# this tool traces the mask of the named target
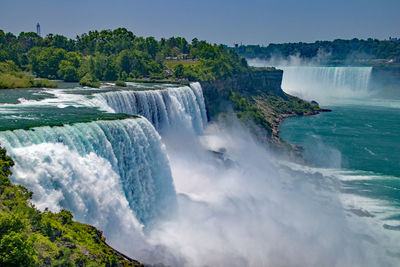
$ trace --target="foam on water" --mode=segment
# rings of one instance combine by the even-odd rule
[[[19,105],[65,105],[96,106],[108,111],[141,115],[147,118],[81,123],[59,127],[38,127],[31,130],[0,131],[0,142],[16,161],[12,181],[25,185],[35,193],[33,201],[41,209],[48,207],[53,210],[64,208],[71,210],[77,220],[93,224],[103,230],[111,245],[144,262],[167,264],[173,266],[344,266],[354,265],[365,266],[391,265],[393,258],[386,255],[385,249],[392,251],[393,241],[382,249],[379,242],[387,238],[386,233],[370,237],[365,222],[349,216],[338,194],[340,182],[333,169],[320,169],[288,163],[284,165],[264,147],[260,145],[239,125],[222,126],[218,124],[207,125],[206,112],[200,84],[195,83],[190,86],[161,88],[157,90],[136,91],[119,89],[67,97],[67,91],[58,91],[53,100],[23,101]],[[149,121],[163,134],[163,144],[159,135]]]
[[[101,107],[105,110],[121,113],[144,116],[155,126],[158,131],[167,128],[181,128],[183,127],[193,129],[200,135],[207,121],[205,106],[201,87],[199,83],[194,83],[189,86],[177,87],[173,87],[162,90],[134,91],[130,90],[122,91],[122,90],[96,94],[95,97],[95,103],[101,103]]]
[[[53,154],[57,152],[49,148],[48,155],[46,156],[45,144],[63,144],[62,150],[68,149],[70,154],[79,155],[78,161],[89,161],[88,157],[96,161],[100,159],[109,163],[107,164],[98,164],[99,168],[110,166],[115,173],[111,177],[118,176],[126,198],[137,219],[142,223],[146,224],[165,214],[167,208],[174,209],[175,193],[168,161],[160,137],[150,123],[144,119],[128,119],[120,121],[102,121],[87,123],[79,123],[72,125],[66,125],[62,127],[41,127],[26,131],[20,130],[0,132],[0,143],[7,148],[11,156],[16,156],[16,174],[12,179],[24,185],[26,175],[17,175],[22,173],[37,172],[37,176],[33,175],[35,180],[41,187],[63,194],[64,190],[60,187],[66,176],[70,176],[76,187],[85,182],[86,177],[72,172],[70,159],[65,161],[66,169],[71,171],[64,173],[60,172],[48,173],[52,169],[53,164],[61,164],[54,160],[53,156],[57,157],[62,155],[66,158],[67,154]],[[22,153],[20,151],[41,148],[42,162],[41,169],[36,164],[38,160],[34,160],[34,153]],[[69,198],[71,202],[88,199],[86,198]],[[37,205],[44,206],[50,204],[45,201]],[[50,203],[54,207],[61,207],[61,204]],[[74,213],[81,214],[80,210],[72,209]],[[113,194],[120,194],[117,192],[109,191]],[[96,195],[96,190],[91,193]],[[77,201],[76,206],[80,205]],[[93,165],[97,165],[97,161]]]
[[[108,238],[115,242],[117,237],[121,236],[120,231],[127,234],[128,230],[141,229],[141,224],[136,218],[125,195],[121,179],[108,160],[97,155],[93,152],[83,155],[61,143],[41,143],[28,146],[11,149],[16,165],[13,169],[14,174],[12,178],[14,182],[25,186],[34,192],[33,203],[41,210],[47,208],[56,212],[62,209],[72,211],[76,220],[91,224],[103,230]]]

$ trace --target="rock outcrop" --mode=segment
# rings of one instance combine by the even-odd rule
[[[278,135],[278,128],[281,121],[285,118],[295,116],[301,116],[314,115],[328,110],[320,109],[317,102],[310,103],[288,94],[284,93],[281,87],[283,71],[274,69],[253,69],[248,73],[243,73],[219,80],[201,82],[202,87],[209,119],[211,120],[216,117],[222,112],[226,112],[233,111],[236,115],[256,138],[263,143],[269,143],[271,148],[284,154],[299,162],[304,162],[302,155],[302,148],[295,145],[289,144],[280,139]]]
[[[209,118],[211,118],[215,116],[229,108],[230,103],[229,99],[232,91],[247,96],[254,96],[263,93],[270,94],[272,93],[283,98],[286,97],[281,87],[283,72],[282,70],[272,70],[262,69],[260,70],[253,70],[247,73],[243,73],[231,76],[225,79],[203,82],[201,82],[202,87]]]

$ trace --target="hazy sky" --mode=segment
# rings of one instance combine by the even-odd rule
[[[203,0],[199,1],[187,0],[115,0],[111,1],[101,0],[0,0],[0,29],[16,33],[36,30],[36,23],[40,22],[43,36],[49,33],[57,33],[72,37],[90,30],[113,29],[119,27],[126,27],[137,35],[160,37],[183,36],[190,40],[194,37],[212,42],[223,43],[230,45],[234,43],[255,44],[267,44],[273,42],[291,42],[302,41],[309,42],[317,40],[332,40],[338,38],[374,38],[385,39],[390,36],[400,37],[400,0],[263,0],[249,0],[245,1],[231,0]]]

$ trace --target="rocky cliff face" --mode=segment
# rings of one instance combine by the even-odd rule
[[[253,96],[264,93],[265,94],[273,94],[285,98],[287,98],[281,88],[283,72],[282,70],[253,70],[253,71],[232,76],[225,79],[205,82],[201,82],[202,87],[209,118],[216,116],[217,114],[230,108],[230,100],[231,92],[239,93],[245,96]]]
[[[225,79],[206,82],[201,82],[202,87],[209,119],[212,119],[222,112],[233,111],[237,117],[260,142],[271,144],[270,148],[299,162],[305,162],[301,154],[302,149],[296,145],[292,145],[282,141],[278,135],[278,127],[280,122],[286,117],[313,115],[323,111],[330,111],[320,109],[317,103],[310,103],[298,98],[284,93],[281,87],[283,72],[282,70],[253,69],[251,72],[232,76]]]

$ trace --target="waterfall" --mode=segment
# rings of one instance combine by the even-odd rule
[[[257,67],[266,67],[275,66],[283,71],[282,89],[288,93],[310,101],[315,100],[321,104],[326,105],[341,103],[345,100],[352,99],[363,99],[374,94],[370,87],[370,80],[372,67],[333,67],[311,66],[295,56],[288,61],[283,60],[273,61],[267,61],[256,59],[248,60],[249,65]]]
[[[201,134],[204,127],[207,121],[205,106],[201,86],[199,83],[193,83],[189,86],[173,87],[162,90],[130,91],[129,90],[100,93],[95,95],[96,103],[104,103],[100,106],[105,110],[120,113],[124,113],[132,115],[140,115],[148,119],[154,126],[157,130],[162,131],[166,129],[175,128],[184,126],[193,129],[197,134]]]
[[[301,97],[308,100],[316,100],[325,104],[330,102],[333,99],[356,98],[360,98],[368,96],[370,94],[369,87],[369,83],[372,67],[328,67],[293,66],[289,67],[278,67],[284,71],[282,85],[283,90],[288,93]]]
[[[29,111],[41,106],[57,106],[60,116],[67,116],[64,109],[68,106],[86,107],[97,113],[96,106],[108,111],[142,115],[139,119],[108,120],[69,124],[55,127],[44,126],[25,130],[0,131],[0,144],[6,148],[16,163],[11,179],[34,192],[32,202],[41,210],[57,211],[64,208],[72,212],[76,220],[94,225],[103,231],[110,245],[143,262],[156,265],[160,263],[171,266],[324,266],[340,266],[357,265],[392,266],[379,261],[385,256],[396,251],[397,239],[390,239],[369,237],[369,228],[355,217],[356,233],[350,228],[346,215],[335,192],[336,179],[299,165],[297,170],[281,161],[253,140],[250,134],[236,124],[224,125],[214,124],[204,130],[204,135],[199,137],[207,120],[200,83],[194,83],[189,86],[175,87],[159,90],[133,91],[117,89],[108,89],[94,95],[59,91],[52,100],[29,101]],[[162,137],[167,142],[165,147],[157,130],[173,130]],[[220,151],[224,148],[223,159],[208,150]],[[41,117],[50,118],[48,109]],[[182,131],[181,125],[193,131]],[[166,221],[162,219],[174,212]]]
[[[33,201],[39,207],[43,208],[48,207],[56,210],[63,208],[71,210],[77,219],[89,223],[95,218],[107,211],[96,210],[94,206],[101,206],[111,210],[115,206],[125,206],[119,199],[124,198],[138,221],[145,225],[173,210],[176,203],[176,196],[168,160],[160,137],[151,124],[145,119],[135,119],[115,120],[73,124],[60,127],[40,127],[29,130],[0,131],[0,142],[14,159],[16,164],[12,178],[14,182],[24,185],[35,193]],[[96,224],[106,230],[108,221],[119,220],[111,217]],[[99,201],[104,204],[97,204]]]

